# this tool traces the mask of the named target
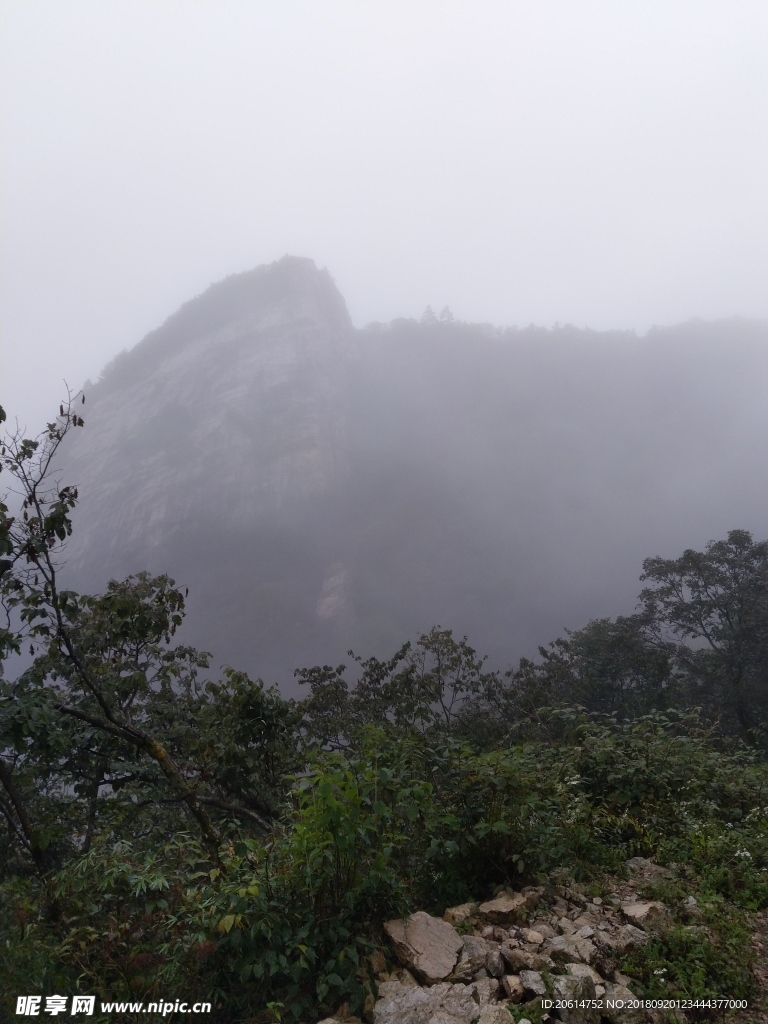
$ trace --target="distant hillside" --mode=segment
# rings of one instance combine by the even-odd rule
[[[452,628],[503,665],[590,618],[633,609],[643,557],[698,547],[738,526],[766,535],[766,462],[761,453],[768,430],[768,324],[736,320],[655,328],[642,338],[629,333],[399,320],[355,331],[330,276],[307,259],[287,258],[213,285],[108,367],[99,383],[86,387],[85,426],[66,452],[65,476],[82,494],[69,554],[68,581],[84,589],[102,589],[108,579],[140,570],[167,571],[191,590],[184,640],[214,651],[215,657],[290,688],[293,670],[301,665],[345,660],[347,648],[384,656],[404,638],[437,623]]]

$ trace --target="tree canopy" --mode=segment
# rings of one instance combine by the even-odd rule
[[[295,1019],[365,996],[365,956],[376,946],[378,922],[414,906],[443,906],[564,867],[582,877],[620,868],[626,856],[650,856],[693,864],[713,897],[755,908],[768,902],[765,788],[768,543],[739,530],[677,559],[648,558],[637,613],[568,632],[506,673],[491,669],[464,638],[438,626],[383,660],[349,653],[349,664],[298,669],[307,696],[295,702],[231,667],[212,679],[208,655],[175,642],[187,595],[169,576],[138,573],[89,596],[61,588],[60,573],[78,494],[54,469],[62,440],[83,425],[81,396],[71,396],[38,439],[9,434],[0,448],[0,469],[14,484],[0,505],[0,654],[15,676],[0,675],[0,931],[7,939],[0,993],[55,987],[141,997],[176,986],[213,996],[225,1022],[254,1004]]]

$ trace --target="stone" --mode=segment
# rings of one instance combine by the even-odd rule
[[[587,913],[586,914],[582,913],[572,920],[574,930],[578,931],[584,927],[593,927],[596,923],[596,918],[594,915]]]
[[[443,915],[443,919],[447,922],[453,925],[465,922],[474,914],[477,909],[477,904],[471,903],[467,903],[446,909]]]
[[[532,929],[542,935],[544,939],[553,937],[556,933],[549,923],[540,919],[536,919],[532,925]]]
[[[462,942],[462,948],[457,966],[450,977],[452,981],[459,981],[468,982],[473,978],[477,971],[485,967],[486,959],[490,949],[489,942],[478,936],[464,936]]]
[[[475,1024],[482,1010],[471,986],[458,985],[442,982],[428,988],[411,988],[394,981],[382,983],[379,987],[379,998],[376,1003],[374,1013],[374,1024]]]
[[[522,1002],[525,994],[525,989],[519,975],[505,975],[502,980],[502,984],[505,995],[511,1002],[516,1004]]]
[[[530,928],[521,929],[523,941],[533,945],[539,945],[543,944],[545,937],[540,931]]]
[[[513,1019],[507,1007],[502,1005],[491,1005],[483,1007],[477,1020],[477,1024],[513,1024]]]
[[[667,878],[672,876],[673,872],[669,869],[661,866],[648,859],[640,857],[634,857],[628,860],[626,864],[631,873],[645,880],[652,880],[658,878]]]
[[[542,950],[542,955],[549,957],[557,963],[563,964],[572,961],[591,963],[595,955],[596,951],[594,944],[588,939],[578,937],[574,935],[568,936],[561,935],[547,941]]]
[[[632,902],[621,903],[621,912],[624,917],[630,924],[643,927],[652,922],[662,917],[666,914],[666,908],[663,903],[657,901],[641,902]]]
[[[623,985],[610,982],[605,982],[605,992],[602,998],[603,1002],[603,1007],[601,1011],[603,1019],[614,1024],[647,1024],[652,1018],[648,1011],[641,1008],[630,1008],[627,1004],[633,1002],[636,998],[629,988]],[[613,1003],[618,1003],[623,1005],[610,1005]]]
[[[553,978],[553,983],[552,995],[553,999],[580,1001],[595,999],[595,984],[590,976],[562,975]],[[598,1024],[600,1017],[600,1011],[596,1008],[575,1006],[577,1007],[560,1007],[558,1011],[562,1024]]]
[[[530,970],[541,970],[546,964],[544,958],[538,954],[527,950],[502,944],[499,949],[499,951],[504,960],[510,967],[514,973],[518,972],[525,969]]]
[[[504,976],[504,961],[498,947],[490,950],[487,954],[485,962],[485,969],[491,977],[499,979]]]
[[[535,971],[527,970],[521,970],[519,976],[525,993],[528,998],[547,995],[547,989],[541,974]]]
[[[419,983],[407,969],[402,968],[393,973],[394,979],[399,981],[404,987],[419,987]]]
[[[646,932],[632,924],[622,925],[613,937],[613,948],[619,955],[623,955],[627,951],[642,945],[649,940]]]
[[[398,957],[405,967],[411,969],[426,985],[434,985],[448,978],[456,966],[463,943],[461,938],[451,924],[441,919],[432,917],[420,910],[405,919],[397,919],[386,923],[383,928],[391,941]]]
[[[382,951],[377,949],[368,959],[369,964],[371,969],[374,974],[380,974],[385,972],[387,968],[386,959]]]
[[[567,963],[565,968],[569,975],[576,977],[589,977],[595,985],[603,983],[603,979],[595,969],[585,964],[579,963]]]
[[[492,924],[508,928],[512,925],[523,923],[532,909],[538,904],[539,894],[535,891],[531,891],[526,894],[518,893],[502,893],[494,899],[481,904],[478,909],[478,914]]]
[[[494,978],[486,978],[473,983],[469,988],[474,992],[475,998],[479,1005],[483,1005],[496,1002],[499,994],[499,981]]]

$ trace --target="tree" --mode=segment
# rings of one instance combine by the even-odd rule
[[[0,470],[10,474],[16,485],[17,514],[11,514],[7,500],[0,504],[0,597],[4,614],[0,637],[2,659],[27,647],[33,663],[14,681],[0,678],[0,815],[7,824],[8,849],[21,865],[27,857],[42,875],[74,853],[80,856],[90,848],[97,826],[116,836],[180,830],[179,809],[184,811],[215,861],[222,839],[221,822],[232,818],[269,833],[286,772],[297,767],[292,705],[241,674],[229,670],[220,684],[202,682],[198,674],[209,666],[207,656],[187,646],[170,646],[183,617],[185,596],[169,577],[141,573],[120,582],[111,580],[104,594],[91,597],[60,588],[61,553],[72,528],[70,514],[79,497],[75,488],[61,485],[53,466],[65,436],[83,423],[72,395],[36,441],[12,433],[0,448]]]
[[[710,542],[702,553],[689,549],[678,559],[649,558],[644,561],[642,579],[650,584],[640,594],[656,643],[673,649],[677,661],[690,680],[692,696],[701,698],[713,711],[722,715],[727,726],[735,727],[750,744],[764,742],[768,716],[768,541],[755,542],[747,530],[732,530],[725,541]]]
[[[346,666],[305,669],[297,672],[300,682],[310,686],[310,696],[299,704],[307,737],[339,751],[357,743],[364,729],[370,726],[384,727],[395,733],[411,733],[434,738],[459,731],[473,699],[497,677],[484,669],[484,661],[468,643],[466,637],[459,641],[455,640],[451,631],[435,627],[427,634],[421,635],[415,645],[407,643],[390,659],[383,661],[373,657],[364,660],[350,650],[349,654],[363,671],[351,690],[345,678]]]

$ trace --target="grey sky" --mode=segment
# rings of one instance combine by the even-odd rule
[[[695,317],[768,315],[768,4],[735,0],[448,2],[223,2],[98,2],[6,0],[2,5],[2,260],[1,269],[2,401],[35,431],[58,403],[64,377],[76,387],[210,282],[290,253],[310,256],[334,275],[357,325],[449,304],[460,319],[645,328]]]

